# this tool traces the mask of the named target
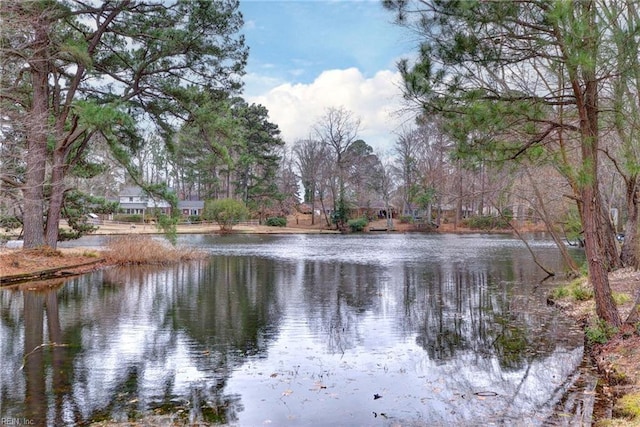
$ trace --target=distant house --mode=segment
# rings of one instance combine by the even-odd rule
[[[389,209],[391,218],[395,218],[399,215],[396,206],[390,203],[388,204],[381,200],[374,200],[372,201],[366,201],[358,203],[349,203],[348,208],[348,214],[350,218],[366,217],[370,219],[382,219],[387,218],[387,210]],[[326,199],[324,202],[324,213],[329,216],[333,214],[334,210],[333,211],[334,202],[330,199]],[[320,215],[322,203],[320,201],[316,201],[315,205],[316,209],[315,215]],[[301,209],[307,209],[310,214],[311,210],[311,206],[307,204],[301,204],[299,209],[302,213],[306,213]]]
[[[192,216],[201,216],[203,212],[204,208],[204,200],[179,200],[178,203],[178,207],[183,217]]]
[[[387,209],[389,209],[391,218],[396,218],[398,214],[396,207],[392,204],[388,204],[381,200],[377,200],[373,201],[369,201],[364,203],[359,206],[350,209],[350,217],[366,217],[374,219],[380,219],[387,218]]]
[[[125,186],[119,193],[119,203],[121,212],[125,214],[137,214],[144,215],[148,213],[158,214],[156,213],[170,214],[171,210],[171,206],[166,200],[150,197],[142,188],[135,186]]]
[[[313,209],[311,204],[307,203],[302,203],[298,205],[298,211],[303,214],[309,214],[313,213]]]
[[[144,214],[147,207],[148,196],[144,193],[140,187],[133,187],[129,186],[122,188],[118,195],[119,199],[120,210],[126,214]]]

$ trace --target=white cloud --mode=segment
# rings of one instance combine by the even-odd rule
[[[283,83],[257,96],[248,96],[248,102],[264,105],[269,111],[271,121],[279,125],[284,139],[289,144],[298,139],[308,137],[314,125],[324,114],[327,108],[343,106],[361,118],[361,132],[360,137],[377,151],[381,152],[389,149],[395,141],[395,132],[404,120],[396,114],[402,108],[402,98],[400,86],[400,73],[387,70],[380,71],[370,78],[365,78],[356,67],[342,70],[330,70],[322,72],[312,83],[306,84]]]
[[[251,102],[256,102],[251,100],[256,97],[251,95],[254,94],[266,93],[272,88],[281,85],[285,81],[277,77],[272,77],[260,74],[252,73],[248,73],[243,76],[245,98]]]

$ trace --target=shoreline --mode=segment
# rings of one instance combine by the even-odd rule
[[[632,422],[629,418],[619,418],[624,411],[617,409],[616,402],[627,396],[635,397],[640,402],[640,325],[622,330],[603,344],[589,344],[586,339],[588,328],[596,322],[594,298],[584,301],[569,298],[548,296],[548,303],[576,321],[583,328],[585,336],[584,358],[597,369],[598,385],[595,394],[592,423],[597,424],[605,419],[608,426],[628,425],[640,427],[640,414]],[[0,289],[32,290],[53,288],[62,285],[68,278],[116,266],[116,262],[110,260],[106,250],[86,247],[52,249],[47,248],[26,250],[0,248]],[[627,296],[624,303],[619,303],[619,310],[623,318],[634,306],[636,289],[640,288],[640,272],[632,269],[623,269],[609,274],[613,293]],[[262,226],[242,226],[229,234],[341,234],[335,230],[321,230],[287,227],[284,233],[283,228]],[[162,235],[152,226],[142,232],[132,232],[126,230],[94,233],[98,235],[128,236],[143,236]],[[204,231],[190,227],[183,228],[179,234],[220,234],[220,229]],[[559,281],[556,287],[569,286],[569,281]],[[581,286],[588,288],[588,279],[582,278]],[[7,266],[13,267],[14,274],[7,274]],[[481,230],[470,230],[471,233],[487,233]],[[433,233],[452,233],[448,231],[438,230]],[[16,269],[27,269],[16,274]],[[396,234],[406,232],[384,232]],[[382,234],[375,232],[363,234]],[[29,271],[29,265],[35,266]]]
[[[592,366],[598,379],[594,392],[595,396],[593,408],[592,425],[605,425],[609,427],[626,426],[640,427],[640,325],[625,325],[602,342],[590,342],[589,337],[599,326],[593,298],[582,300],[568,296],[555,298],[549,295],[547,302],[575,321],[583,329],[585,338],[583,362]],[[640,285],[640,271],[630,268],[626,268],[609,273],[611,290],[618,299],[618,310],[623,321],[631,310],[635,302],[635,293]],[[570,287],[579,282],[581,287],[589,289],[590,285],[586,276],[570,282],[565,281],[558,283],[557,288]]]
[[[107,260],[106,254],[101,247],[87,246],[59,247],[55,250],[46,247],[27,250],[30,254],[21,259],[5,259],[9,254],[23,251],[21,246],[10,248],[0,242],[0,289],[31,282],[71,277],[115,265]],[[296,235],[326,234],[335,235],[344,235],[339,230],[329,229],[323,223],[309,227],[304,224],[279,227],[254,224],[238,224],[229,232],[223,232],[217,224],[207,223],[203,224],[178,224],[176,235]],[[374,221],[362,232],[345,234],[370,235],[393,234],[515,234],[509,229],[495,229],[491,230],[469,229],[461,227],[453,228],[451,223],[436,229],[416,229],[410,224],[396,224],[392,230],[378,230]],[[152,224],[142,224],[108,223],[99,226],[97,230],[84,236],[112,236],[116,237],[131,236],[147,236],[162,237],[167,235]],[[0,234],[0,238],[15,237],[18,234]],[[40,267],[39,269],[29,265],[34,263]],[[95,264],[89,270],[85,266]],[[29,258],[38,258],[29,263]],[[51,254],[37,253],[51,251]],[[539,232],[539,230],[526,230],[532,232]],[[100,258],[100,262],[95,262],[96,258]],[[56,258],[55,253],[61,254]]]

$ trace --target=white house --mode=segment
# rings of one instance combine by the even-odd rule
[[[121,211],[126,214],[138,214],[143,215],[150,211],[157,212],[161,212],[166,214],[170,213],[171,205],[165,200],[151,197],[139,187],[135,186],[127,186],[122,188],[119,194],[119,202]]]
[[[160,212],[167,214],[171,214],[171,207],[169,203],[162,199],[152,197],[145,193],[140,187],[134,186],[127,186],[122,188],[119,194],[119,203],[122,214],[135,214],[144,215],[148,213],[153,214]],[[204,208],[204,200],[180,200],[177,207],[183,217],[191,216],[202,215]]]

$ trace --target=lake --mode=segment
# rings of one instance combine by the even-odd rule
[[[225,424],[243,426],[388,426],[545,425],[574,381],[583,357],[583,333],[575,323],[545,302],[550,285],[522,242],[508,235],[384,234],[376,235],[181,235],[178,243],[201,247],[212,255],[205,260],[168,267],[113,268],[74,278],[50,290],[0,290],[0,418],[40,425],[84,425],[105,420],[187,424]],[[528,242],[541,261],[561,273],[560,254],[552,242],[541,237]],[[103,243],[95,236],[73,243],[82,245]]]

